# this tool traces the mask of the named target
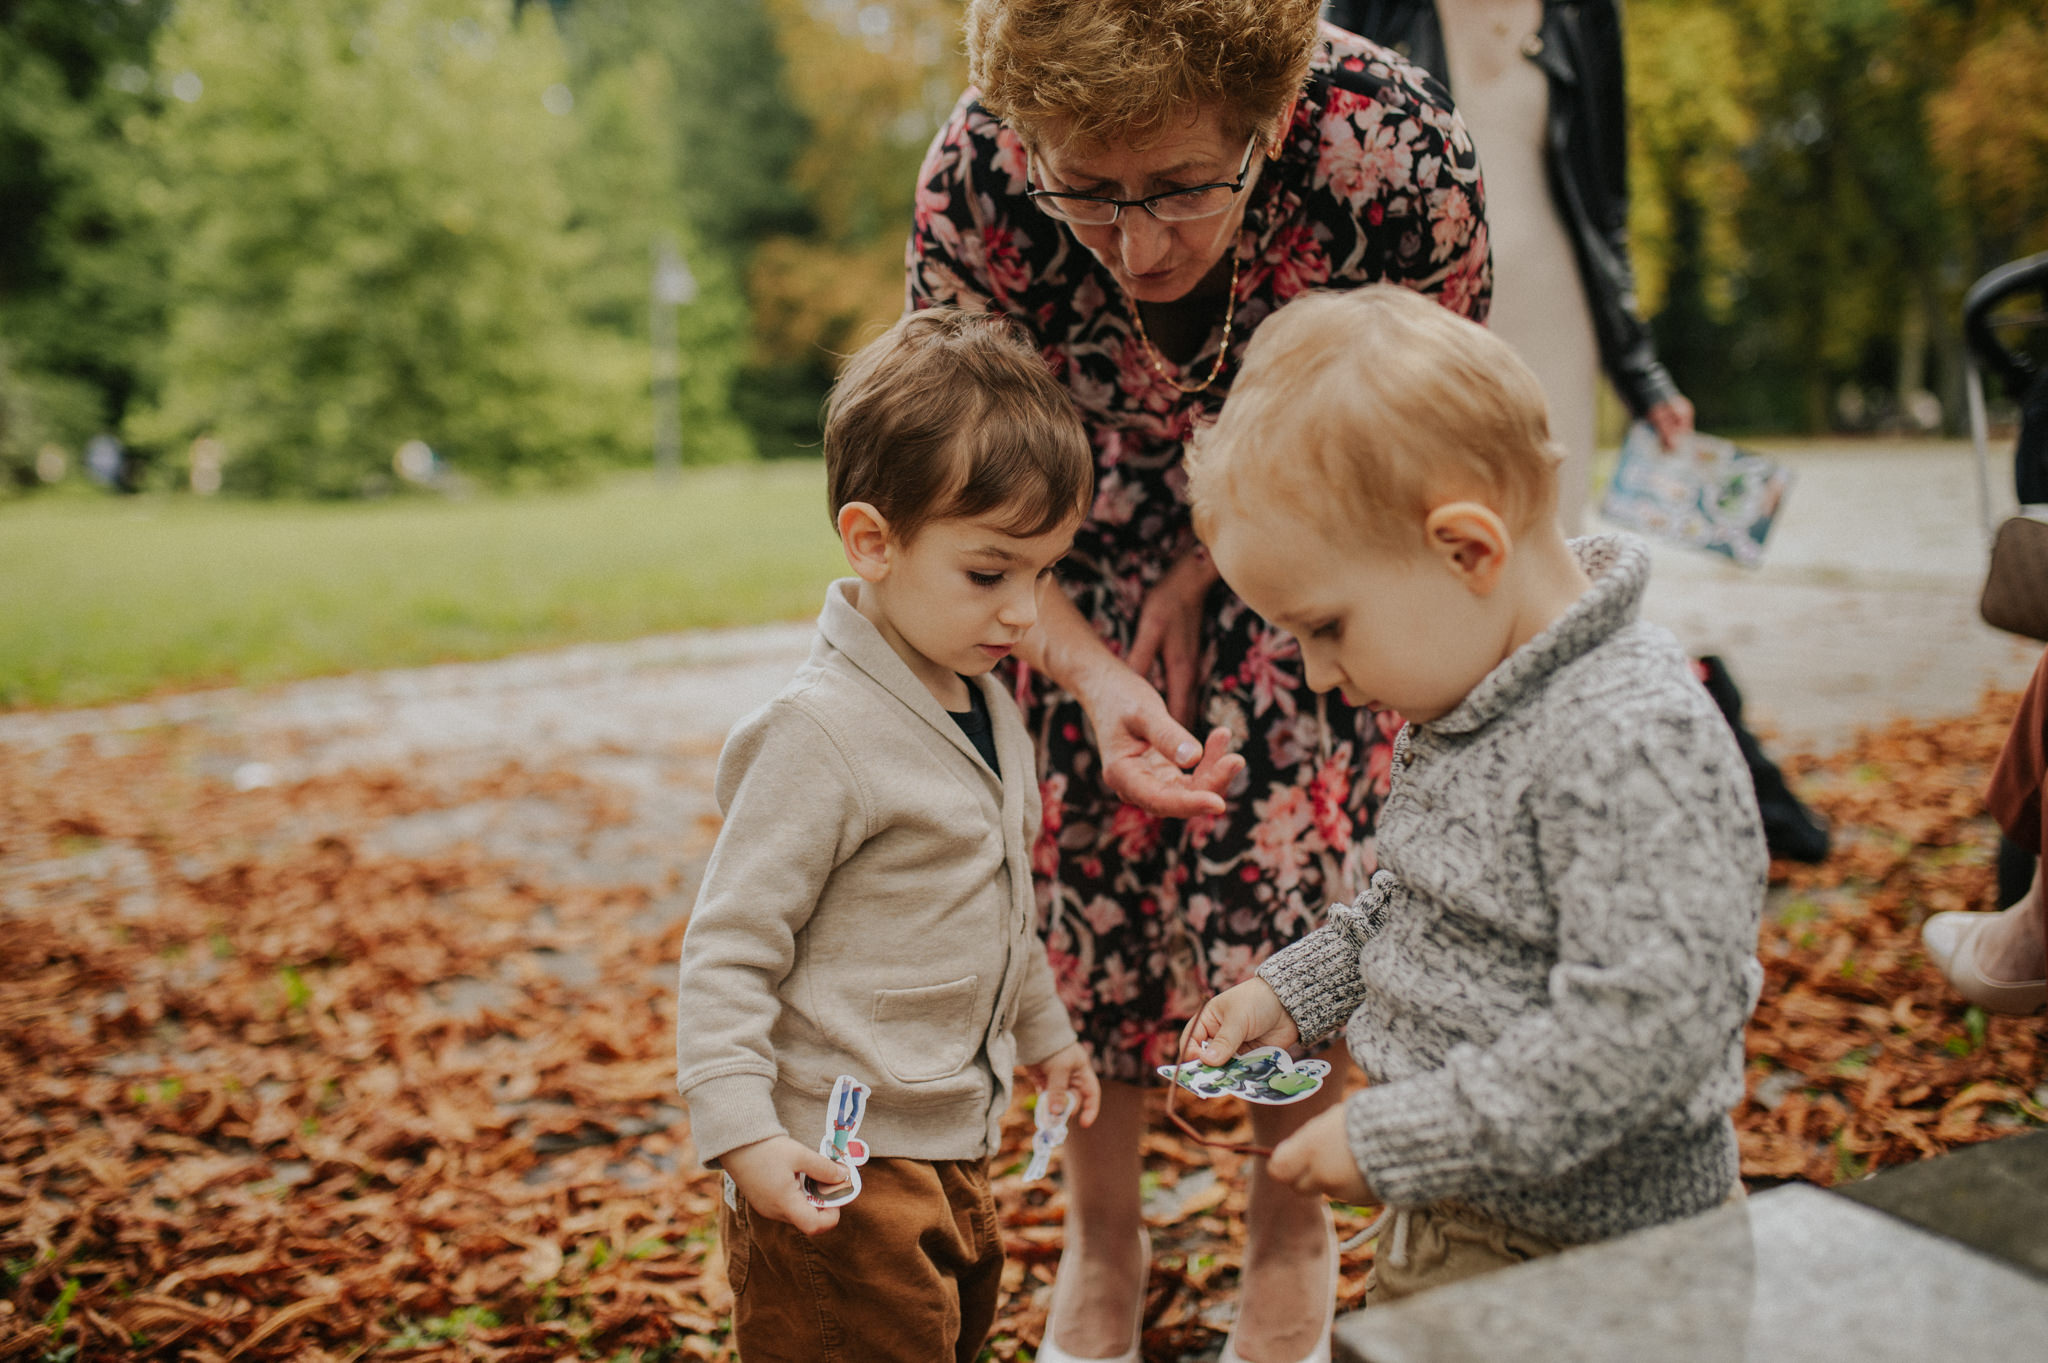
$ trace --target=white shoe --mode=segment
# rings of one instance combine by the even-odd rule
[[[1332,1345],[1331,1341],[1339,1279],[1340,1252],[1331,1215],[1326,1208],[1325,1217],[1329,1278],[1325,1323],[1318,1345],[1299,1363],[1332,1363]],[[1236,1350],[1234,1330],[1227,1338],[1216,1363],[1247,1363]]]
[[[1064,1250],[1056,1274],[1053,1303],[1048,1315],[1042,1341],[1034,1356],[1036,1363],[1141,1363],[1141,1348],[1144,1311],[1146,1300],[1145,1286],[1151,1259],[1151,1243],[1148,1230],[1141,1227],[1139,1232],[1142,1258],[1146,1269],[1140,1276],[1140,1286],[1133,1319],[1131,1345],[1127,1351],[1104,1359],[1084,1358],[1070,1354],[1054,1343],[1054,1321],[1058,1313],[1059,1284],[1067,1279]]]
[[[2003,915],[1977,912],[1939,912],[1922,924],[1922,940],[1929,957],[1960,996],[1990,1012],[2022,1016],[2040,1009],[2048,999],[2048,979],[2005,981],[1990,978],[1978,965],[1977,956],[1983,930]]]

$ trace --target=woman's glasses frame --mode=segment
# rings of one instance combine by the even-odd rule
[[[1236,179],[1174,189],[1132,200],[1066,191],[1045,190],[1027,183],[1026,194],[1050,215],[1082,226],[1108,226],[1118,222],[1125,208],[1141,208],[1158,221],[1173,223],[1199,221],[1226,213],[1245,186],[1253,158],[1263,138],[1254,133],[1248,144]],[[1231,193],[1217,208],[1190,214],[1178,214],[1172,202],[1219,189]],[[1108,216],[1091,216],[1106,208]]]

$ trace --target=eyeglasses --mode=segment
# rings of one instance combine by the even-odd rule
[[[1193,221],[1216,216],[1228,210],[1237,194],[1242,192],[1260,138],[1255,134],[1248,144],[1240,169],[1233,181],[1214,183],[1167,191],[1137,199],[1125,199],[1027,187],[1026,194],[1052,216],[1082,225],[1109,225],[1118,221],[1124,208],[1142,208],[1156,220],[1167,222]]]

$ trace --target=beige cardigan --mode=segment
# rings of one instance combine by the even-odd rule
[[[715,790],[725,821],[683,940],[678,1015],[678,1087],[689,1103],[696,1150],[708,1166],[728,1150],[785,1132],[809,1146],[824,1134],[827,1101],[836,1076],[849,1073],[873,1089],[860,1134],[876,1156],[968,1160],[996,1153],[1014,1065],[1038,1063],[1075,1040],[1038,937],[1028,851],[1041,814],[1032,748],[1015,705],[990,676],[973,680],[988,702],[1002,774],[998,780],[956,723],[855,606],[856,579],[829,588],[811,656],[780,695],[737,725],[722,751]]]

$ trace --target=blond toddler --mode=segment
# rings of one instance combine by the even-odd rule
[[[1536,379],[1498,338],[1409,291],[1377,286],[1294,301],[1260,329],[1223,413],[1191,460],[1195,523],[1226,581],[1263,616],[1294,634],[1309,686],[1403,715],[1369,888],[1315,933],[1269,958],[1252,980],[1214,998],[1190,1025],[1183,1045],[1213,1064],[1249,1045],[1313,1046],[1339,1029],[1371,1083],[1279,1145],[1269,1169],[1297,1190],[1392,1207],[1392,1235],[1381,1236],[1369,1298],[1381,1301],[1559,1249],[1706,1211],[1738,1190],[1738,1151],[1728,1109],[1742,1097],[1743,1031],[1762,977],[1754,952],[1767,860],[1749,780],[1729,731],[1669,634],[1637,619],[1649,569],[1645,546],[1623,535],[1566,541],[1554,525],[1557,451]]]

